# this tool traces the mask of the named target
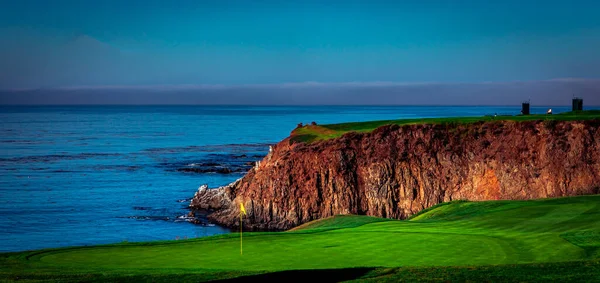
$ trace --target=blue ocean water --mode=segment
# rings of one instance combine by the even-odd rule
[[[65,246],[87,245],[133,241],[165,240],[228,233],[228,229],[219,226],[189,223],[184,217],[189,200],[200,185],[207,184],[211,187],[225,185],[242,176],[248,165],[266,154],[269,146],[288,136],[297,123],[326,123],[423,117],[472,116],[519,113],[520,107],[386,106],[313,106],[309,107],[225,106],[0,106],[0,251],[16,251]],[[532,113],[544,113],[548,107],[532,107]],[[201,168],[200,172],[181,172],[182,168]],[[569,110],[569,107],[552,107],[555,113]]]

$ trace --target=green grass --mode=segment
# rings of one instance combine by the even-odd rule
[[[373,223],[388,221],[394,221],[394,220],[383,218],[365,216],[347,215],[337,215],[335,216],[317,220],[304,224],[290,230],[290,232],[299,231],[307,232],[308,231],[320,231],[337,229],[346,228],[352,228],[357,227],[368,224]]]
[[[404,119],[396,120],[386,120],[335,124],[314,126],[307,126],[295,129],[292,133],[291,141],[298,142],[310,142],[330,139],[339,137],[349,132],[370,132],[381,126],[388,125],[434,124],[449,124],[453,125],[479,122],[502,121],[534,121],[539,120],[562,121],[600,119],[600,110],[589,110],[587,111],[581,111],[571,112],[549,115],[544,114],[532,115],[499,116],[495,117],[491,116],[477,117],[459,117],[437,118]]]
[[[244,233],[244,255],[240,255],[238,233],[198,239],[67,248],[15,253],[0,254],[0,280],[50,280],[66,282],[85,281],[201,281],[236,278],[259,280],[283,281],[287,278],[310,280],[331,276],[337,280],[385,281],[444,280],[495,281],[499,280],[524,281],[552,280],[557,281],[600,280],[600,195],[527,201],[452,202],[423,212],[409,221],[401,221],[362,216],[338,216],[313,222],[286,232]]]

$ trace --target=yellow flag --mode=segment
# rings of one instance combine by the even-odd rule
[[[244,207],[243,203],[240,203],[240,210],[243,215],[246,215],[246,211]]]
[[[242,218],[245,214],[246,216],[246,211],[242,202],[240,202],[240,255],[244,254],[243,253],[242,248],[243,250],[243,245],[242,241],[243,229],[242,227],[243,223]]]

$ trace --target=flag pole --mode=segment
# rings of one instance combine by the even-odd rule
[[[242,229],[242,213],[240,210],[240,255],[242,255],[242,246],[243,248],[242,242],[242,238],[244,233]]]
[[[243,236],[243,216],[246,215],[246,211],[243,205],[244,204],[240,202],[240,255],[244,254],[243,253],[243,246],[242,242]]]

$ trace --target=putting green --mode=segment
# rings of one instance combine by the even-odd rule
[[[578,197],[524,201],[458,202],[438,206],[408,221],[389,220],[364,216],[339,216],[307,224],[293,231],[274,233],[244,233],[244,254],[240,255],[239,234],[235,234],[190,240],[147,243],[134,243],[100,246],[58,249],[0,255],[3,275],[18,272],[70,273],[102,272],[119,273],[142,273],[151,270],[156,273],[183,272],[203,273],[209,270],[247,272],[365,267],[483,266],[488,265],[561,262],[580,260],[593,260],[600,257],[600,196]]]
[[[398,232],[373,232],[364,227],[361,231],[346,232],[336,231],[307,234],[296,233],[283,236],[277,235],[250,237],[245,241],[244,255],[240,257],[239,242],[234,239],[145,247],[114,247],[83,249],[62,252],[42,253],[35,258],[43,264],[68,265],[72,267],[99,266],[106,268],[151,268],[160,262],[162,268],[199,268],[244,270],[333,268],[375,266],[430,265],[448,265],[501,263],[518,262],[517,251],[512,248],[511,241],[506,239],[479,235],[462,235],[420,232],[418,238],[414,233]],[[421,248],[421,252],[414,251]]]

